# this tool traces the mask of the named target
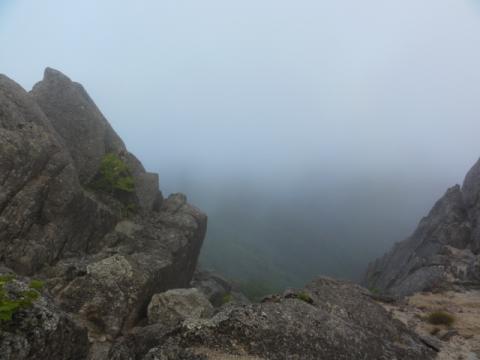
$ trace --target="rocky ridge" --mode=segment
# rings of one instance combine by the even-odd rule
[[[409,238],[396,244],[393,249],[381,258],[370,264],[363,283],[370,289],[397,296],[406,296],[423,291],[434,291],[459,290],[480,285],[480,159],[467,174],[462,187],[457,185],[449,189],[446,193],[434,206],[428,215],[421,220],[417,228]]]

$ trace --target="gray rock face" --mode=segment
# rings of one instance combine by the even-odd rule
[[[0,328],[0,360],[24,360],[29,359],[48,360],[52,359],[59,360],[84,360],[88,353],[88,340],[86,330],[77,325],[72,319],[53,304],[52,300],[42,295],[39,299],[35,300],[32,307],[21,310],[15,313],[11,322],[2,324]],[[12,296],[28,289],[27,283],[20,281],[13,281],[9,286],[8,293]]]
[[[93,178],[104,155],[109,152],[117,153],[121,150],[125,150],[125,146],[80,84],[72,82],[68,77],[56,70],[47,68],[44,75],[44,79],[33,87],[31,95],[43,111],[56,131],[61,137],[74,161],[75,167],[78,171],[79,180],[83,183],[87,183]]]
[[[478,201],[480,194],[480,162],[477,162],[467,175],[462,188],[457,185],[448,190],[444,196],[437,202],[428,215],[422,220],[415,231],[408,239],[396,244],[392,250],[369,266],[364,282],[367,287],[400,296],[409,295],[419,291],[446,289],[460,285],[467,285],[471,283],[479,283],[480,278],[479,257],[480,226],[479,222],[480,214],[480,205]]]
[[[37,271],[46,264],[51,264],[61,258],[87,252],[90,242],[103,237],[114,225],[118,219],[116,214],[84,191],[79,182],[75,167],[59,136],[55,132],[48,119],[32,98],[18,85],[4,76],[0,76],[0,255],[0,261],[19,273],[31,274]]]
[[[158,213],[145,214],[118,223],[115,229],[105,237],[102,250],[98,253],[84,258],[80,262],[67,259],[46,270],[52,292],[66,310],[83,315],[92,333],[107,334],[110,340],[132,327],[146,315],[147,306],[153,294],[173,288],[184,287],[188,285],[195,269],[198,256],[206,229],[204,215],[187,203],[184,196],[173,195],[164,201],[164,208]]]
[[[123,349],[133,349],[137,343],[137,357],[147,359],[175,359],[175,354],[182,359],[203,359],[238,358],[230,355],[236,355],[240,359],[267,359],[271,360],[298,359],[307,360],[328,359],[349,360],[368,359],[389,360],[393,359],[404,360],[433,359],[436,353],[426,345],[400,322],[392,319],[388,312],[371,299],[368,291],[356,285],[321,277],[308,285],[305,289],[271,297],[263,303],[246,305],[233,305],[222,308],[212,319],[195,319],[187,320],[171,331],[150,331],[148,336],[144,331],[142,346],[131,338]],[[123,356],[112,356],[110,360],[121,360],[129,358],[124,351]],[[151,350],[145,352],[145,344],[147,340]],[[122,349],[120,344],[116,350]]]
[[[167,291],[153,296],[148,307],[148,319],[150,324],[160,323],[162,324],[175,325],[187,319],[197,319],[209,317],[213,315],[213,307],[209,301],[198,289],[191,288],[189,289],[176,289]]]
[[[184,195],[176,194],[164,200],[158,187],[158,175],[146,172],[140,161],[129,152],[83,88],[56,70],[47,69],[43,80],[29,93],[5,76],[0,76],[0,265],[9,267],[19,274],[45,277],[48,289],[62,309],[75,315],[76,320],[89,331],[89,341],[108,343],[146,318],[147,307],[153,294],[189,285],[196,267],[198,255],[206,232],[206,216],[188,203]],[[99,173],[99,168],[105,155],[113,153],[126,164],[135,184],[135,190],[125,198],[90,187],[90,183]]]

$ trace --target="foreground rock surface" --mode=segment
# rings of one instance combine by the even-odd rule
[[[284,295],[272,296],[260,304],[226,306],[210,319],[192,319],[185,321],[178,327],[169,331],[150,328],[149,335],[127,337],[115,347],[109,357],[116,360],[133,358],[129,352],[136,348],[137,358],[146,350],[145,342],[154,347],[144,354],[144,359],[227,359],[235,354],[240,359],[337,359],[341,360],[374,359],[433,359],[436,353],[421,341],[419,337],[399,321],[393,319],[386,310],[372,300],[368,291],[355,285],[326,278],[319,278],[300,291],[288,291]]]
[[[423,218],[415,231],[408,239],[396,244],[392,250],[369,266],[364,283],[370,289],[400,296],[410,295],[420,291],[438,290],[440,291],[461,289],[480,285],[480,160],[473,167],[466,176],[463,186],[454,186],[437,202],[430,212],[427,217]]]
[[[382,304],[385,308],[406,325],[439,349],[438,360],[476,360],[480,359],[480,290],[470,290],[464,292],[460,292],[418,293],[393,304]],[[439,324],[431,324],[428,320],[429,315],[437,312],[448,313],[454,321],[451,325]]]

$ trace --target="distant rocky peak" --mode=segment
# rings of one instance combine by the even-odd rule
[[[417,228],[411,236],[402,242],[396,244],[392,250],[369,266],[365,280],[365,284],[372,289],[393,293],[395,295],[409,295],[419,291],[449,288],[465,284],[476,283],[480,284],[480,205],[479,201],[480,193],[480,160],[471,169],[467,174],[462,188],[458,185],[449,189],[441,199],[437,201],[427,216],[421,220]]]

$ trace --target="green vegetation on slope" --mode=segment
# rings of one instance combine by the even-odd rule
[[[14,280],[13,276],[8,275],[6,276],[0,276],[0,323],[8,322],[12,320],[14,314],[21,310],[32,306],[34,301],[39,298],[40,294],[39,291],[43,286],[43,282],[33,279],[29,285],[29,290],[26,290],[13,295],[8,293],[5,287]]]

